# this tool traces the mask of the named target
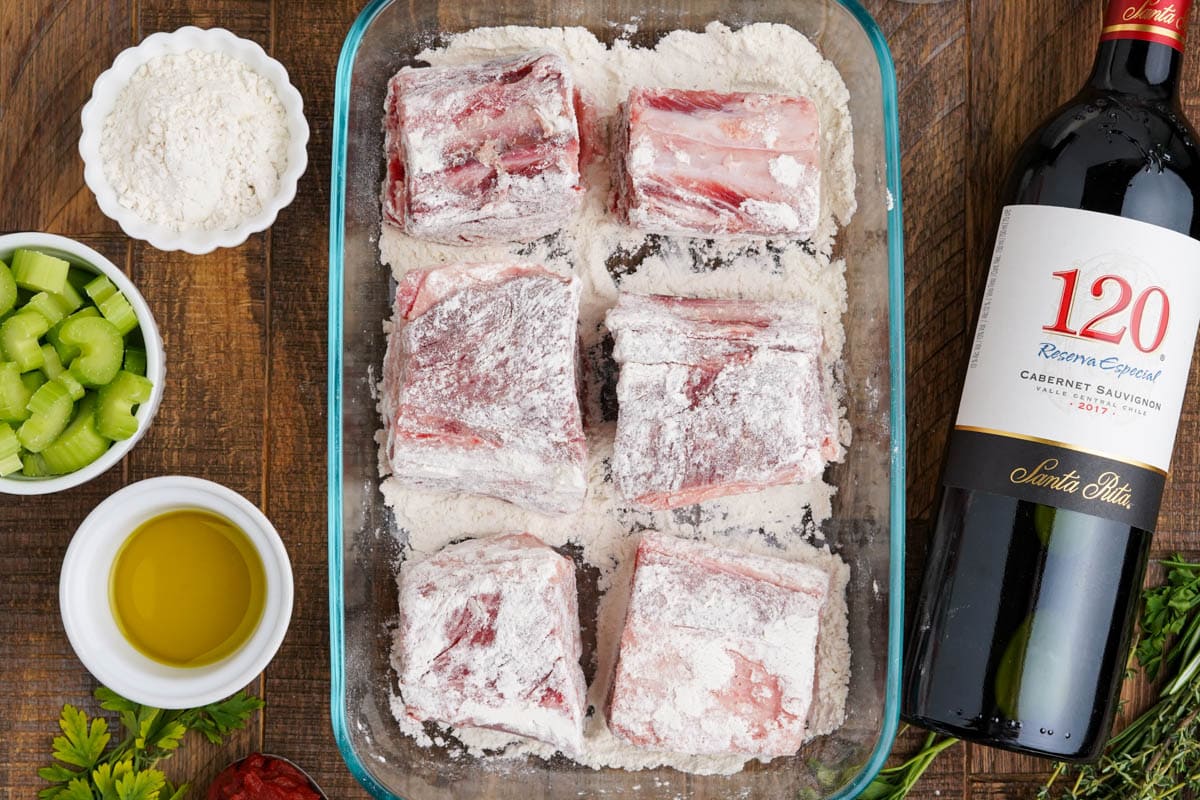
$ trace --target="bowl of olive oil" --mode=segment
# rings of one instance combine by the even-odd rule
[[[242,688],[264,669],[280,645],[291,618],[293,591],[291,567],[283,542],[267,518],[251,502],[217,483],[177,476],[150,479],[128,486],[101,503],[80,525],[65,556],[60,579],[60,606],[67,635],[79,659],[100,682],[140,703],[165,708],[194,707],[214,702]]]

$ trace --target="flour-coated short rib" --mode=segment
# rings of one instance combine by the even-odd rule
[[[400,618],[393,658],[405,711],[413,720],[495,729],[544,741],[569,754],[581,751],[586,687],[579,661],[582,653],[574,564],[529,534],[495,536],[451,545],[422,562],[405,561],[398,576]]]
[[[718,497],[756,491],[774,485],[802,483],[818,478],[839,452],[836,414],[826,388],[821,356],[823,339],[815,307],[801,302],[688,299],[623,293],[606,320],[615,340],[614,357],[621,367],[617,390],[619,411],[613,462],[614,481],[623,498],[656,509],[674,508]]]
[[[634,88],[621,108],[615,133],[615,209],[627,224],[647,232],[711,237],[768,236],[808,239],[815,232],[820,212],[821,155],[819,117],[815,105],[806,97],[775,94],[735,93],[690,90]]]
[[[577,511],[584,499],[586,450],[577,391],[577,327],[579,282],[533,265],[478,264],[409,271],[398,285],[394,321],[384,365],[382,409],[387,435],[387,458],[395,480],[417,488],[493,496],[546,514]]]
[[[619,737],[637,746],[697,755],[734,754],[767,757],[794,755],[806,738],[806,722],[814,690],[818,621],[828,593],[828,574],[802,563],[746,553],[653,532],[644,534],[637,551],[631,596],[608,706],[608,726]]]
[[[385,144],[387,167],[383,196],[384,219],[416,238],[451,244],[530,241],[561,229],[583,200],[579,169],[580,139],[576,113],[576,92],[564,58],[552,53],[532,53],[475,64],[403,70],[390,79],[385,110]]]

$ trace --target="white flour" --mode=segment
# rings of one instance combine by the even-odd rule
[[[156,57],[138,69],[119,96],[103,127],[100,150],[106,176],[118,194],[119,202],[147,222],[177,230],[232,230],[261,211],[264,202],[276,194],[280,175],[286,167],[288,140],[286,113],[271,83],[242,63],[224,54],[192,50],[182,54]]]
[[[783,25],[755,24],[736,31],[714,22],[702,33],[676,32],[664,37],[654,50],[638,49],[621,40],[608,49],[585,29],[483,28],[453,37],[445,49],[422,52],[420,58],[434,64],[468,63],[530,50],[552,50],[566,56],[578,85],[588,94],[603,122],[612,118],[621,99],[635,85],[802,94],[812,98],[820,114],[822,133],[821,217],[813,240],[806,245],[791,241],[720,243],[669,237],[650,237],[620,225],[608,212],[609,160],[601,157],[584,170],[585,198],[581,211],[567,230],[528,245],[453,247],[412,239],[385,225],[380,239],[382,259],[398,278],[409,268],[510,259],[541,264],[582,280],[580,335],[584,351],[585,409],[589,454],[587,501],[579,514],[546,517],[491,498],[410,491],[389,478],[382,483],[385,502],[393,509],[405,558],[425,558],[453,540],[505,532],[529,531],[553,546],[574,546],[598,572],[597,650],[588,701],[597,711],[586,722],[584,752],[574,759],[587,766],[638,769],[664,765],[699,775],[740,771],[746,758],[651,752],[626,744],[607,731],[602,712],[624,616],[633,555],[642,530],[652,529],[812,564],[831,574],[829,599],[821,615],[816,694],[808,722],[811,736],[827,734],[842,724],[850,667],[845,591],[850,572],[843,560],[817,544],[820,523],[830,517],[833,488],[821,480],[720,499],[677,511],[651,511],[630,507],[614,491],[610,470],[615,423],[603,421],[602,380],[597,374],[606,332],[601,322],[620,290],[697,297],[808,301],[819,310],[826,364],[838,364],[845,339],[841,318],[847,307],[843,261],[831,258],[836,231],[855,213],[855,181],[847,90],[836,70],[801,33]],[[473,754],[552,756],[551,747],[492,731],[455,729],[449,732]],[[402,722],[401,727],[424,745],[434,743],[419,726]],[[843,408],[838,412],[842,444],[849,444],[850,432]],[[401,698],[392,701],[398,718],[404,717]],[[837,385],[832,373],[825,385]]]

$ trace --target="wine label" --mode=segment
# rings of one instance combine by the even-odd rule
[[[1109,0],[1104,19],[1101,41],[1125,38],[1137,39],[1167,45],[1182,52],[1186,41],[1187,22],[1192,0]]]
[[[1149,530],[1154,529],[1188,378],[1200,315],[1200,241],[1144,222],[1099,213],[1046,206],[1021,205],[1004,209],[945,471],[947,485],[976,489],[1105,517]]]

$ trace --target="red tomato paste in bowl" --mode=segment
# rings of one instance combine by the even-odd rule
[[[210,786],[207,793],[207,800],[323,800],[323,796],[317,792],[308,776],[286,760],[256,753],[227,767]]]

